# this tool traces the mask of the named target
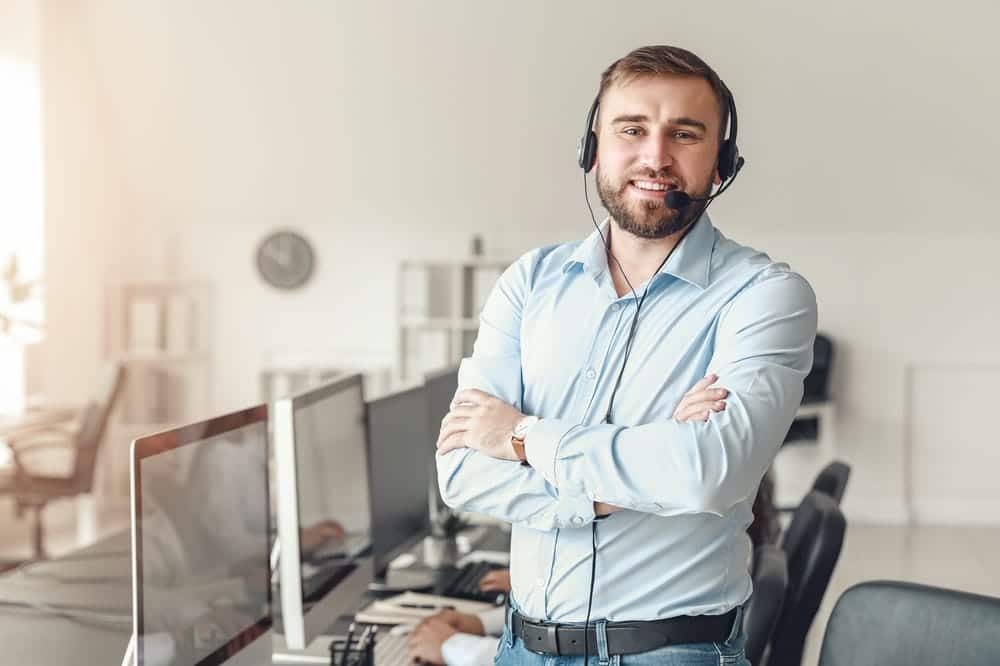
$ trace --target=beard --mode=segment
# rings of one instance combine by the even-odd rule
[[[600,199],[605,208],[621,229],[638,237],[648,239],[661,239],[677,233],[685,229],[699,218],[707,206],[708,201],[694,201],[684,208],[677,210],[669,208],[662,199],[655,201],[641,201],[629,200],[626,193],[630,179],[626,179],[621,187],[616,188],[614,184],[604,178],[598,165],[596,173],[597,186]],[[693,193],[691,198],[700,198],[708,196],[711,191],[711,183],[701,192]],[[659,173],[659,177],[667,177]]]

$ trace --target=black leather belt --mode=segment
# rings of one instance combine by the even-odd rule
[[[738,613],[735,609],[723,615],[684,616],[654,621],[608,622],[606,626],[608,655],[624,655],[641,653],[667,646],[683,644],[725,642],[730,634]],[[550,655],[583,655],[585,651],[584,635],[585,629],[583,623],[563,624],[540,622],[525,617],[514,611],[511,618],[511,628],[514,635],[521,638],[526,648],[534,652]],[[592,621],[586,631],[586,638],[589,654],[598,655],[596,626]]]

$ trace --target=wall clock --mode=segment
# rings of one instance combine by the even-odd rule
[[[303,286],[310,278],[314,270],[315,262],[315,254],[309,241],[300,234],[292,231],[282,230],[269,235],[262,240],[257,250],[256,261],[258,272],[267,283],[279,289],[291,290]]]

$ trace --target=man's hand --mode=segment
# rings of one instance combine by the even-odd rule
[[[329,520],[323,520],[309,527],[300,529],[300,548],[307,553],[314,550],[331,538],[336,537],[342,537],[344,534],[344,529],[340,524],[335,521]]]
[[[459,632],[478,635],[484,635],[485,631],[482,623],[477,616],[450,610],[445,610],[426,618],[417,625],[410,634],[408,641],[408,652],[411,660],[419,660],[436,664],[444,663],[441,647],[453,635]]]
[[[464,613],[449,609],[445,609],[428,617],[424,621],[433,619],[442,621],[459,632],[476,635],[485,635],[485,629],[481,621],[477,615],[468,613]]]
[[[442,454],[457,448],[471,448],[494,458],[514,461],[518,460],[511,444],[511,437],[514,427],[526,416],[509,404],[485,392],[474,389],[459,391],[451,404],[449,413],[444,417],[437,444],[438,451]]]
[[[594,501],[594,510],[595,516],[605,516],[623,510],[623,508],[602,502]]]
[[[680,422],[707,421],[711,412],[720,412],[725,410],[726,406],[725,399],[729,393],[727,389],[719,388],[708,388],[718,379],[718,375],[709,374],[693,386],[684,396],[674,412],[673,418]],[[602,502],[594,501],[594,515],[603,516],[623,510],[622,508]]]
[[[494,591],[498,591],[506,593],[511,591],[510,569],[501,569],[489,572],[480,579],[479,584],[479,589],[485,592]]]
[[[693,386],[684,396],[673,413],[673,418],[680,422],[707,421],[711,412],[720,412],[725,410],[726,406],[725,398],[729,395],[728,390],[723,388],[708,388],[718,380],[718,375],[709,374]]]

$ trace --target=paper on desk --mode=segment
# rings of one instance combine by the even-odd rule
[[[356,621],[377,624],[410,624],[415,623],[448,607],[463,613],[476,613],[495,608],[493,604],[408,591],[392,597],[374,601],[356,615]]]

